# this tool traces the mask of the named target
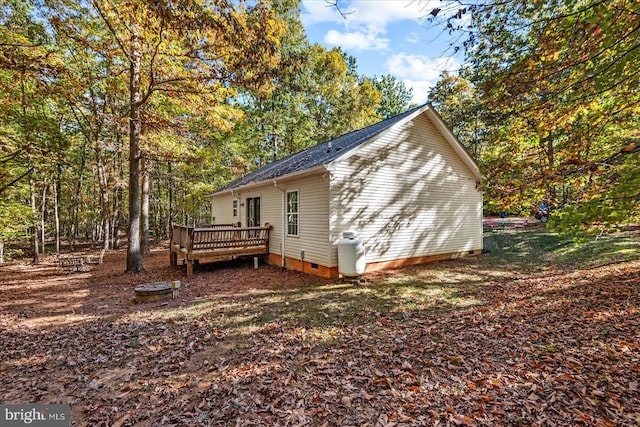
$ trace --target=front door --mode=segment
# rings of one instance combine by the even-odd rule
[[[260,197],[255,197],[251,198],[246,198],[246,227],[260,227]]]

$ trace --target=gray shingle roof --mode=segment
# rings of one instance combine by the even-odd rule
[[[306,170],[329,163],[345,153],[391,127],[425,106],[422,105],[399,115],[361,129],[343,135],[326,142],[321,143],[302,151],[268,164],[220,188],[217,192],[228,191],[248,184],[261,182],[270,180],[294,173]]]

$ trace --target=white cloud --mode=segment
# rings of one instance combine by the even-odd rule
[[[358,52],[358,63],[368,68],[368,75],[391,74],[413,90],[413,102],[421,104],[427,101],[429,89],[436,83],[444,70],[454,71],[460,67],[460,61],[452,57],[432,58],[421,53],[420,49],[427,49],[431,52],[443,51],[441,43],[433,43],[432,36],[426,37],[425,19],[435,7],[443,8],[440,15],[445,16],[451,14],[454,9],[444,7],[440,0],[340,0],[339,4],[342,11],[347,14],[346,19],[333,7],[327,7],[327,2],[323,0],[301,0],[302,20],[303,24],[309,31],[311,27],[326,46],[342,46],[345,50]],[[381,56],[389,55],[385,61]]]
[[[402,53],[398,53],[391,56],[384,65],[389,73],[399,78],[403,78],[413,80],[437,80],[442,72],[446,70],[451,71],[457,70],[461,64],[453,57],[444,57],[432,59],[427,56]]]
[[[379,34],[375,32],[366,33],[360,32],[340,32],[335,30],[331,30],[325,35],[324,40],[327,44],[335,46],[340,46],[347,50],[388,50],[389,46],[389,39],[379,37]]]
[[[302,7],[301,20],[304,26],[312,25],[318,23],[324,23],[328,22],[335,23],[343,23],[344,19],[334,7],[330,7],[326,2],[315,0],[302,0]]]
[[[429,89],[435,84],[428,81],[416,81],[406,79],[402,80],[406,87],[412,89],[412,102],[419,105],[426,103],[428,99]]]
[[[316,24],[329,23],[343,28],[344,32],[333,29],[326,33],[324,40],[327,44],[362,50],[387,50],[389,46],[389,39],[382,37],[387,32],[387,27],[390,23],[405,20],[412,20],[421,22],[437,1],[401,0],[355,1],[339,3],[341,11],[346,14],[346,20],[335,7],[328,6],[328,2],[317,0],[303,0],[301,18],[303,25],[307,27]]]
[[[408,42],[412,44],[418,43],[420,40],[420,36],[419,34],[415,32],[412,32],[404,39]]]
[[[379,0],[375,1],[365,0],[343,1],[339,3],[341,11],[347,15],[345,20],[334,7],[327,7],[328,3],[320,0],[302,0],[302,17],[304,25],[325,22],[342,23],[346,25],[379,23],[384,26],[391,22],[409,19],[420,21],[435,7],[439,4],[439,0]]]
[[[413,102],[420,104],[426,102],[428,95],[428,91],[439,78],[441,73],[446,70],[451,71],[457,70],[460,65],[456,59],[451,57],[445,57],[433,59],[423,55],[416,55],[404,53],[399,53],[391,56],[385,64],[385,68],[390,74],[403,81],[406,86],[413,89]]]

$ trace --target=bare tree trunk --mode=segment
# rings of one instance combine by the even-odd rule
[[[109,249],[109,241],[110,243],[109,235],[111,220],[110,220],[109,197],[108,181],[102,156],[102,151],[98,143],[96,143],[96,157],[98,178],[100,193],[102,220],[102,229],[103,249]]]
[[[183,224],[188,226],[188,217],[185,204],[184,202],[186,199],[186,190],[183,189],[182,196],[183,203],[182,204],[182,210]]]
[[[4,264],[4,242],[1,238],[0,241],[0,265]]]
[[[112,247],[115,249],[120,249],[121,244],[120,239],[120,227],[122,223],[123,203],[123,187],[121,183],[119,183],[116,188],[115,201],[115,209],[113,217],[113,230],[112,234],[113,238],[113,242]],[[120,178],[124,180],[122,168],[121,166],[120,174]]]
[[[160,177],[156,175],[156,180],[152,184],[151,189],[152,187],[151,194],[155,194],[154,203],[155,208],[153,212],[153,218],[152,222],[151,227],[154,231],[153,243],[156,244],[158,243],[160,239],[164,239],[164,227],[163,214],[164,216],[163,196]]]
[[[550,135],[547,140],[547,153],[548,169],[552,170],[555,169],[555,157],[554,140]],[[548,200],[548,204],[555,206],[557,206],[557,196],[556,187],[554,182],[550,181],[547,186]]]
[[[149,180],[148,162],[144,157],[141,162],[142,180],[142,196],[141,211],[142,233],[142,254],[146,255],[150,254],[150,234],[149,227],[150,223],[149,218],[150,178]]]
[[[60,168],[58,165],[58,172],[53,186],[54,196],[54,210],[55,232],[55,246],[56,254],[59,255],[60,253],[60,221],[59,212],[60,190]]]
[[[141,84],[140,80],[141,68],[141,53],[138,29],[132,28],[132,49],[130,57],[130,81],[129,88],[130,92],[129,113],[129,210],[128,230],[127,273],[137,273],[143,271],[142,258],[140,247],[140,145],[141,123]]]
[[[114,193],[114,211],[112,221],[112,240],[113,238],[112,247],[114,249],[120,249],[121,242],[120,241],[120,227],[122,223],[123,203],[123,192],[124,172],[124,168],[122,160],[121,152],[120,150],[116,153],[116,157],[115,159],[118,170],[118,178]]]
[[[164,202],[163,181],[159,173],[158,175],[151,193],[155,195],[156,204],[155,202],[156,209],[154,213],[153,230],[155,231],[154,236],[154,243],[158,243],[162,240],[166,239],[168,235],[166,232],[166,223],[165,219],[167,214],[167,210]]]
[[[86,151],[83,145],[80,168],[78,174],[78,182],[76,187],[75,196],[76,203],[73,203],[72,218],[72,223],[70,229],[69,236],[68,238],[70,248],[73,252],[78,230],[78,217],[80,202],[81,192],[83,184],[83,179],[84,175],[83,173],[86,163]]]
[[[35,190],[35,183],[32,174],[29,179],[30,187],[30,199],[31,205],[32,219],[35,223],[32,226],[32,237],[33,263],[35,264],[39,263],[39,232],[38,227],[35,222],[35,220],[37,213],[36,199]]]
[[[168,180],[169,202],[169,208],[167,226],[167,233],[170,237],[172,233],[173,213],[173,184],[172,169],[172,165],[170,161],[168,163],[168,168],[169,176]]]
[[[47,184],[47,180],[45,177],[43,185],[41,204],[41,229],[42,255],[46,255],[46,241],[45,237],[46,229],[46,208],[47,190],[48,186]]]

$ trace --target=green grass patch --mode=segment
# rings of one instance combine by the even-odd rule
[[[528,270],[546,269],[551,267],[584,268],[638,259],[640,252],[640,235],[636,232],[624,232],[605,234],[598,236],[582,236],[578,238],[564,236],[547,229],[507,230],[494,230],[485,233],[484,248],[490,251],[487,256],[490,260],[503,264],[514,264],[523,269]]]

